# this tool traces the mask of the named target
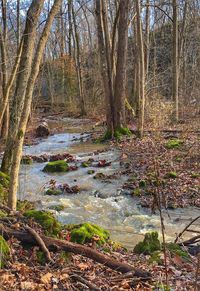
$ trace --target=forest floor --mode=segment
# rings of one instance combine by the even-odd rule
[[[167,250],[167,270],[165,266],[163,251],[159,252],[159,260],[152,261],[151,255],[138,255],[131,251],[127,251],[122,248],[112,249],[107,254],[116,260],[128,263],[136,268],[150,272],[151,278],[138,278],[130,274],[122,274],[81,255],[77,255],[70,253],[66,256],[61,256],[60,252],[50,253],[55,263],[41,265],[38,261],[36,254],[40,247],[24,248],[18,240],[13,237],[9,240],[11,252],[10,257],[4,268],[0,269],[1,290],[135,290],[139,291],[162,290],[200,290],[200,283],[197,275],[200,269],[197,255],[188,254],[186,258]],[[148,130],[141,141],[134,134],[130,137],[125,137],[119,142],[110,141],[110,146],[119,148],[121,152],[121,161],[129,178],[123,186],[124,194],[137,196],[143,207],[150,207],[153,211],[161,206],[165,208],[174,209],[180,207],[194,206],[200,207],[199,187],[200,183],[200,141],[198,127],[192,130],[186,130],[183,125],[169,130],[153,131]],[[26,144],[35,143],[34,129],[42,120],[36,118],[29,127],[26,136]],[[102,127],[98,128],[92,136],[93,140],[103,133]],[[92,123],[94,128],[98,124],[98,120],[93,119]],[[166,270],[168,275],[168,286],[166,286]],[[55,132],[62,131],[62,128],[55,128]],[[19,228],[18,223],[11,228]],[[104,249],[100,247],[100,251],[104,253]],[[158,194],[161,199],[158,202]]]

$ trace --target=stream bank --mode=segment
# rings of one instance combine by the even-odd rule
[[[132,248],[139,241],[143,239],[143,235],[148,231],[160,231],[160,219],[158,214],[152,214],[150,209],[142,208],[137,197],[133,197],[125,193],[122,186],[129,178],[125,170],[126,165],[121,163],[121,150],[114,147],[108,147],[108,145],[96,144],[87,141],[91,130],[90,120],[75,120],[67,118],[60,120],[51,119],[47,120],[50,128],[55,127],[55,124],[62,124],[63,129],[62,133],[55,134],[45,139],[41,139],[36,145],[24,146],[24,155],[59,154],[67,152],[75,156],[78,169],[75,171],[70,171],[66,173],[45,173],[41,170],[45,167],[45,163],[33,163],[30,165],[22,165],[20,176],[20,184],[18,198],[36,201],[37,209],[48,209],[56,205],[63,205],[63,210],[55,213],[59,221],[65,224],[83,223],[87,221],[98,224],[111,232],[111,238],[119,242],[128,248]],[[193,218],[199,214],[199,209],[196,207],[189,207],[170,210],[164,212],[167,237],[168,240],[173,240],[178,232]],[[65,194],[57,196],[51,196],[45,195],[45,185],[52,179],[61,184],[66,183],[72,186],[78,185],[80,189],[79,193],[75,194]],[[111,162],[109,166],[103,168],[93,167],[82,167],[81,164],[91,158],[96,162],[104,160]],[[112,178],[102,180],[93,178],[97,173],[102,173]],[[92,174],[88,174],[88,170],[96,171]]]

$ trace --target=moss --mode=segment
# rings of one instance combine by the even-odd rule
[[[65,172],[69,170],[69,167],[66,161],[62,160],[57,160],[59,161],[48,162],[45,166],[43,170],[45,172]]]
[[[88,162],[82,162],[81,165],[83,167],[89,167],[90,165],[90,163]]]
[[[200,175],[199,173],[192,173],[191,177],[194,178],[194,179],[199,177]]]
[[[168,243],[167,242],[166,247],[170,252],[171,253],[174,255],[174,254],[179,256],[185,259],[189,259],[189,256],[187,252],[183,250],[180,246],[174,243]]]
[[[168,173],[165,175],[165,178],[169,178],[176,179],[178,176],[176,172],[172,171]]]
[[[96,139],[95,143],[103,143],[108,141],[112,139],[112,132],[110,131],[106,131],[104,135]]]
[[[184,141],[179,139],[170,139],[165,145],[166,148],[169,149],[179,148],[183,145]]]
[[[59,256],[60,256],[61,261],[63,261],[65,263],[70,263],[72,260],[72,254],[69,252],[61,251]]]
[[[4,265],[6,261],[9,256],[10,252],[10,249],[8,244],[2,236],[0,234],[0,267],[1,269]]]
[[[63,210],[64,210],[65,206],[61,204],[59,205],[54,205],[49,207],[49,209],[54,210],[59,212]]]
[[[59,236],[60,233],[62,228],[61,229],[61,225],[56,219],[53,215],[53,214],[47,211],[29,210],[24,213],[24,217],[25,216],[29,218],[33,218],[36,222],[40,224],[44,230],[44,232],[48,235],[55,236]]]
[[[158,237],[158,233],[156,232],[145,233],[145,237],[143,241],[138,243],[135,247],[134,249],[135,253],[149,255],[151,255],[153,252],[158,251],[161,249],[161,245],[159,240]]]
[[[91,175],[95,173],[95,171],[93,170],[89,170],[88,169],[87,174]]]
[[[146,181],[144,180],[140,180],[139,183],[139,187],[141,188],[145,188],[146,186]]]
[[[7,201],[8,194],[8,190],[5,188],[0,184],[0,202],[2,203],[6,203]]]
[[[0,183],[3,187],[8,188],[9,186],[10,179],[8,175],[0,171]]]
[[[132,196],[137,196],[135,197],[141,196],[141,189],[139,188],[135,188],[132,193]]]
[[[0,218],[6,217],[7,215],[7,213],[2,210],[0,210]]]
[[[23,212],[29,210],[34,209],[34,203],[27,200],[18,200],[17,203],[17,210],[21,212]]]
[[[36,252],[37,262],[42,265],[45,265],[46,261],[46,260],[45,256],[43,252],[39,250],[39,251]]]
[[[151,263],[156,263],[160,265],[161,263],[162,265],[161,253],[158,251],[152,253],[150,259],[149,257],[148,263],[153,264]]]
[[[51,189],[46,190],[45,194],[48,195],[54,196],[61,195],[63,193],[62,190],[54,188],[49,188]]]
[[[166,285],[161,283],[160,285],[160,283],[156,283],[156,284],[153,289],[153,291],[170,291],[171,290],[170,286],[168,286]]]
[[[120,140],[122,136],[131,136],[131,131],[127,128],[119,127],[121,128],[116,129],[114,133],[114,136],[118,142]]]
[[[80,227],[72,229],[71,234],[71,241],[74,242],[81,244],[87,243],[91,242],[91,240],[94,236],[98,236],[99,240],[96,242],[100,245],[104,245],[102,244],[106,243],[109,238],[109,232],[98,226],[94,224],[86,223],[85,223],[80,226]]]

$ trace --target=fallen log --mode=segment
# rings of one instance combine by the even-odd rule
[[[81,255],[91,259],[112,269],[118,271],[122,273],[132,272],[136,277],[148,277],[150,276],[149,272],[144,271],[139,269],[136,269],[132,266],[124,262],[117,261],[117,260],[112,258],[107,255],[105,255],[99,251],[86,246],[74,243],[67,241],[54,238],[45,236],[46,235],[39,235],[49,250],[60,250],[68,252],[72,252],[72,253]],[[38,243],[32,235],[28,232],[23,230],[19,230],[13,229],[2,224],[0,224],[0,232],[3,236],[7,240],[13,236],[23,243],[31,244],[34,245],[38,245]]]

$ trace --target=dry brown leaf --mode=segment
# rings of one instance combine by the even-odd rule
[[[41,277],[41,282],[45,284],[49,284],[51,280],[52,276],[53,277],[52,273],[48,273],[44,275]]]
[[[88,269],[89,267],[89,265],[85,263],[80,263],[77,265],[78,269],[79,267],[81,271],[82,270],[83,271]]]

